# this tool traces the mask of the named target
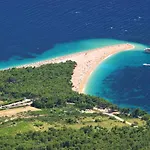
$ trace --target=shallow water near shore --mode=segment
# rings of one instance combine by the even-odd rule
[[[144,53],[143,49],[139,49],[142,47],[137,47],[135,50],[131,51],[126,51],[118,53],[107,59],[102,62],[91,75],[85,89],[85,93],[97,96],[102,97],[121,107],[137,108],[137,107],[147,111],[150,112],[150,67],[148,66],[143,66],[144,63],[150,63],[150,54]]]
[[[13,67],[25,64],[29,64],[32,63],[49,59],[54,58],[61,56],[62,56],[75,53],[84,51],[89,50],[106,46],[114,45],[119,44],[123,44],[128,42],[119,40],[112,39],[92,39],[88,40],[82,40],[74,42],[59,44],[55,45],[53,48],[46,51],[41,54],[29,54],[32,55],[32,58],[22,58],[18,56],[14,56],[12,57],[7,61],[1,61],[0,64],[0,69],[4,69],[6,68]]]

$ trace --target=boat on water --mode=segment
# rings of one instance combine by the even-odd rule
[[[143,50],[147,53],[150,53],[150,48],[146,48]]]
[[[145,63],[142,65],[146,66],[150,66],[150,64]]]

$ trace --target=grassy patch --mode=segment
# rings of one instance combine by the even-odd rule
[[[77,122],[79,123],[75,123],[67,124],[63,123],[59,124],[59,127],[63,127],[64,126],[70,128],[76,129],[80,129],[81,127],[88,126],[100,126],[106,128],[111,129],[111,128],[116,126],[119,127],[127,126],[127,124],[121,122],[116,120],[111,120],[109,117],[105,116],[98,116],[94,117],[82,117],[77,119]]]
[[[58,129],[65,127],[70,128],[76,129],[80,129],[81,127],[88,126],[99,126],[104,127],[110,129],[115,126],[120,127],[127,125],[118,121],[109,119],[109,117],[105,116],[98,116],[96,117],[82,117],[77,119],[77,123],[66,124],[65,121],[60,121],[49,123],[42,121],[37,120],[39,119],[34,120],[30,120],[12,121],[8,122],[3,125],[1,125],[0,130],[0,134],[3,135],[14,135],[18,133],[23,133],[31,131],[43,131],[48,130],[48,128],[52,127]],[[99,119],[98,122],[94,120]]]
[[[138,118],[127,118],[126,121],[130,121],[128,122],[135,124],[133,123],[137,123],[138,126],[142,126],[146,124],[146,121],[142,120]]]
[[[31,131],[43,131],[48,130],[49,127],[54,127],[54,125],[51,125],[45,122],[41,122],[41,121],[36,120],[34,121],[20,121],[14,122],[16,121],[9,122],[5,124],[0,126],[0,135],[14,135],[18,133],[23,133]]]
[[[0,100],[0,105],[4,104],[4,102]]]
[[[18,133],[22,133],[27,132],[31,130],[32,132],[34,130],[33,126],[29,123],[24,121],[17,122],[11,121],[13,122],[10,122],[0,127],[0,135],[14,135]]]

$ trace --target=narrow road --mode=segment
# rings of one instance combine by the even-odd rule
[[[124,122],[129,125],[131,126],[133,124],[129,122],[124,120],[124,119],[121,118],[113,114],[109,113],[102,113],[111,117],[113,117],[118,120],[122,122]]]
[[[111,113],[108,112],[110,111],[106,108],[107,109],[99,109],[95,107],[94,106],[93,110],[101,112],[101,113],[114,118],[122,122],[124,122],[129,125],[131,126],[133,124],[129,122],[124,120],[124,119],[121,118]]]

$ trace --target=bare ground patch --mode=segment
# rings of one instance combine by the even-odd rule
[[[0,100],[0,104],[1,106],[4,102]]]
[[[36,111],[41,110],[34,107],[28,106],[25,107],[21,107],[12,109],[2,110],[0,112],[0,117],[5,117],[6,116],[10,117],[15,115],[19,113],[30,111]]]

